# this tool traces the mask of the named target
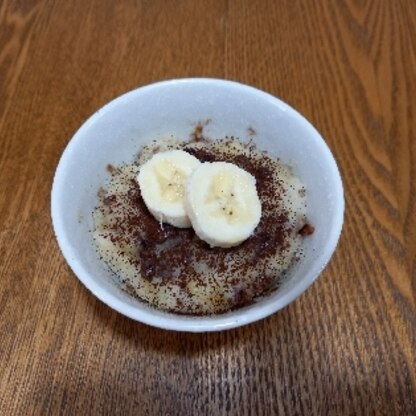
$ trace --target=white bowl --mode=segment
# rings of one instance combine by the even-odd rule
[[[260,90],[231,81],[195,78],[164,81],[136,89],[115,99],[92,115],[75,134],[64,151],[56,171],[52,189],[52,218],[56,237],[63,254],[74,273],[93,294],[112,308],[135,320],[161,328],[195,332],[216,331],[241,326],[268,316],[289,304],[309,287],[325,267],[336,247],[342,227],[344,208],[343,188],[336,162],[321,136],[307,120],[284,102]],[[202,317],[183,316],[156,310],[139,301],[122,291],[106,265],[98,258],[89,232],[93,226],[91,213],[98,202],[97,191],[108,179],[106,165],[132,161],[140,147],[151,140],[173,134],[188,139],[197,122],[211,119],[204,131],[209,138],[222,138],[227,135],[247,139],[249,127],[257,133],[252,137],[259,148],[291,165],[295,174],[304,182],[308,191],[308,218],[315,228],[314,234],[304,240],[304,257],[296,264],[288,278],[278,290],[251,305],[222,315]]]

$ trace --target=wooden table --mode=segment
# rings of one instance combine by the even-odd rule
[[[93,1],[1,0],[0,5],[0,415],[226,415],[416,415],[415,325],[416,225],[416,9],[415,0],[381,0],[363,1],[325,0]],[[50,188],[56,164],[69,139],[86,118],[105,103],[127,90],[162,79],[191,76],[217,77],[241,81],[272,93],[297,108],[321,131],[337,159],[345,184],[346,212],[343,233],[335,255],[321,277],[304,295],[280,312],[257,323],[223,333],[191,334],[163,331],[126,319],[93,297],[68,268],[54,238],[50,216]]]

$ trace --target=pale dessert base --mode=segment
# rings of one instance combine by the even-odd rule
[[[171,138],[152,142],[142,150],[134,163],[111,169],[112,175],[105,189],[100,194],[100,203],[93,214],[95,226],[92,234],[98,253],[118,278],[125,290],[157,308],[183,314],[206,315],[220,313],[252,303],[259,297],[277,288],[282,277],[298,254],[302,238],[298,231],[306,224],[306,199],[304,186],[291,172],[290,168],[260,151],[233,138],[212,142],[201,141],[193,142],[181,142]],[[257,179],[259,196],[262,203],[262,218],[253,236],[239,246],[232,249],[211,248],[191,234],[192,230],[173,230],[171,226],[158,223],[144,211],[145,207],[140,202],[140,191],[134,181],[141,165],[155,153],[171,149],[183,149],[200,157],[215,157],[221,160],[230,160],[238,165],[249,159],[259,168],[257,172],[252,172]],[[153,243],[149,235],[155,236]],[[182,247],[183,239],[188,242]],[[152,253],[149,258],[147,252]]]

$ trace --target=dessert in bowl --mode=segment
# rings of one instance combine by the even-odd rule
[[[62,252],[75,274],[91,292],[108,305],[128,317],[161,328],[196,332],[222,330],[250,323],[269,315],[286,306],[310,286],[326,265],[335,249],[342,227],[344,205],[342,183],[334,158],[320,135],[308,121],[286,104],[265,92],[231,81],[195,78],[165,81],[140,88],[127,93],[109,103],[87,120],[70,141],[62,156],[56,171],[52,192],[52,216],[55,233]],[[199,242],[192,229],[181,231],[146,212],[146,205],[132,215],[148,215],[147,221],[164,236],[157,247],[133,229],[130,242],[140,255],[167,249],[146,268],[142,266],[150,259],[145,256],[136,264],[130,259],[130,269],[117,268],[102,244],[96,242],[104,236],[111,243],[124,236],[116,227],[118,237],[99,225],[98,213],[107,215],[108,208],[118,197],[111,189],[111,181],[122,176],[131,184],[129,203],[140,202],[140,188],[134,180],[145,162],[154,154],[171,148],[184,150],[194,155],[205,165],[214,159],[238,164],[255,175],[263,208],[262,217],[270,219],[267,228],[261,221],[251,237],[233,247],[214,247],[216,239]],[[258,252],[243,268],[249,273],[266,248],[275,245],[276,230],[265,232],[273,223],[273,212],[266,209],[267,203],[279,200],[276,193],[268,192],[259,173],[262,166],[250,164],[250,157],[278,160],[288,177],[296,178],[292,184],[297,194],[305,196],[304,205],[291,220],[291,232],[311,235],[299,237],[281,276],[271,279],[272,268],[268,262],[267,274],[251,272],[251,281],[243,281],[232,267],[226,270],[224,280],[231,285],[212,296],[212,275],[217,275],[211,258],[219,258],[227,265],[238,258],[245,259],[248,253]],[[196,278],[200,287],[189,296],[177,297],[183,287],[187,268],[175,267],[196,259],[179,260],[169,276],[169,268],[173,263],[165,260],[182,241],[187,243],[192,254],[192,243],[209,256],[198,263],[204,265]],[[153,293],[172,287],[172,281],[176,281],[174,301],[159,302],[160,296]],[[154,268],[167,275],[166,279],[151,281]],[[237,155],[223,150],[225,145],[234,149],[239,142],[242,146]],[[256,277],[270,282],[267,288],[255,283]],[[145,280],[140,287],[140,278],[146,274],[146,270],[151,270]],[[149,293],[142,290],[150,282],[152,286]],[[277,211],[276,224],[283,221]],[[148,149],[148,155],[143,157],[143,149]],[[248,291],[242,291],[241,280]],[[119,245],[113,252],[122,252]],[[241,153],[245,153],[245,163],[241,158]],[[210,308],[205,307],[207,298]]]

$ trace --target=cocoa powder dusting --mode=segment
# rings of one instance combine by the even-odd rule
[[[211,121],[211,119],[207,119],[207,120],[198,122],[190,136],[192,142],[196,142],[207,141],[206,137],[204,135],[204,127],[208,125]]]
[[[133,178],[129,183],[127,191],[121,196],[109,195],[100,192],[102,205],[100,209],[103,213],[110,212],[115,204],[123,204],[122,214],[116,217],[104,227],[108,238],[113,242],[129,244],[133,242],[135,255],[125,257],[139,271],[142,278],[151,283],[157,282],[160,287],[177,286],[191,297],[188,287],[189,281],[201,287],[214,283],[201,277],[201,272],[196,271],[195,264],[201,264],[208,268],[217,270],[220,274],[231,268],[233,272],[224,281],[225,291],[233,293],[227,304],[222,306],[217,312],[222,312],[253,303],[257,297],[276,289],[278,284],[276,277],[266,270],[260,270],[256,278],[241,285],[241,281],[236,276],[258,266],[260,260],[279,256],[289,248],[292,234],[296,232],[288,219],[288,212],[278,209],[283,198],[284,188],[274,181],[272,168],[267,162],[268,158],[251,158],[244,154],[222,153],[211,151],[209,147],[205,148],[186,147],[182,148],[203,162],[224,161],[233,163],[251,173],[256,179],[257,190],[262,204],[262,216],[260,222],[253,235],[241,244],[231,248],[212,247],[198,238],[192,228],[184,229],[174,227],[168,224],[162,224],[151,215],[143,201],[138,183]],[[198,310],[194,311],[185,308],[182,300],[177,298],[175,312],[199,314]],[[203,140],[203,123],[198,123],[192,138],[197,141]],[[311,234],[314,228],[306,223],[298,233],[303,236]],[[129,282],[125,285],[129,293],[134,293],[134,286]],[[107,168],[113,176],[120,172],[116,167]],[[218,294],[219,305],[225,300]]]
[[[112,164],[108,164],[106,168],[108,172],[112,175],[114,175],[120,172],[118,168],[114,167]]]
[[[299,230],[299,234],[303,236],[309,236],[313,234],[315,230],[313,226],[307,223]]]

